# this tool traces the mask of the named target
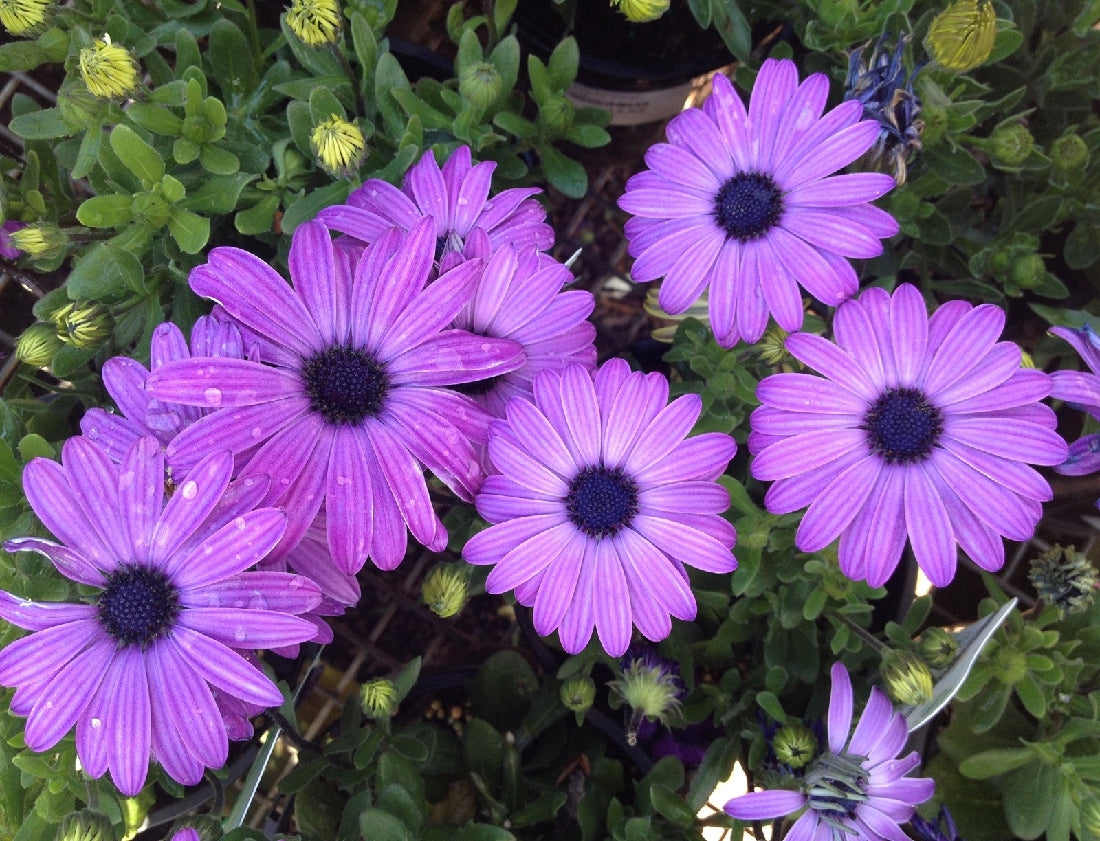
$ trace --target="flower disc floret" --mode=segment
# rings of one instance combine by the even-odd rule
[[[807,367],[825,376],[785,372],[764,379],[756,391],[762,405],[752,413],[749,446],[755,457],[751,469],[755,478],[773,483],[764,500],[769,511],[783,515],[808,506],[795,537],[801,551],[820,551],[839,537],[839,563],[844,574],[880,587],[895,569],[907,539],[921,568],[936,587],[946,585],[954,576],[958,546],[983,569],[996,570],[1005,562],[1003,538],[1028,540],[1051,493],[1048,483],[1029,464],[1056,465],[1064,460],[1068,449],[1056,432],[1054,411],[1038,402],[1051,391],[1051,378],[1039,370],[1022,368],[1019,347],[997,340],[1004,323],[1004,311],[990,305],[972,306],[960,300],[943,305],[929,318],[920,292],[903,284],[893,294],[874,288],[839,306],[834,324],[835,344],[819,336],[798,333],[787,338],[787,350]]]
[[[736,531],[720,514],[728,507],[728,493],[716,482],[736,450],[730,436],[713,432],[685,439],[702,410],[698,395],[684,395],[668,404],[668,382],[661,375],[632,372],[623,360],[611,360],[592,375],[580,364],[537,375],[531,400],[519,397],[509,400],[503,419],[491,425],[488,452],[497,472],[488,476],[476,500],[478,512],[493,525],[468,541],[462,554],[469,563],[493,566],[485,585],[491,594],[514,590],[518,602],[533,607],[533,626],[543,636],[557,630],[564,648],[572,654],[584,649],[595,630],[604,649],[614,657],[626,652],[634,626],[649,640],[661,640],[671,632],[671,617],[694,619],[696,605],[688,583],[685,564],[715,573],[730,573],[737,565],[731,551]]]
[[[137,645],[144,649],[170,630],[179,612],[179,592],[163,571],[155,567],[127,563],[105,576],[105,586],[97,602],[98,617],[105,630],[122,645]]]
[[[764,334],[770,313],[783,330],[798,331],[804,318],[801,287],[826,304],[835,305],[854,294],[860,285],[848,258],[870,258],[882,253],[881,240],[898,232],[896,220],[870,203],[893,188],[893,177],[880,173],[835,174],[867,152],[879,138],[878,121],[864,120],[861,102],[847,101],[825,113],[829,80],[817,73],[800,82],[794,62],[783,60],[764,61],[746,108],[727,77],[715,74],[712,93],[701,109],[688,109],[671,120],[666,130],[668,142],[653,145],[644,156],[648,169],[631,177],[618,205],[632,216],[624,226],[634,263],[630,275],[639,283],[663,278],[659,298],[660,307],[672,316],[684,312],[707,291],[710,322],[718,342],[728,348],[741,339],[754,343]]]

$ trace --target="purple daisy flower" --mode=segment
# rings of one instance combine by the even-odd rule
[[[21,250],[11,245],[10,238],[10,234],[27,226],[27,223],[14,220],[6,220],[0,228],[0,257],[10,260],[15,260],[22,254]]]
[[[122,414],[117,414],[95,407],[89,409],[80,421],[82,434],[102,447],[116,464],[138,439],[145,436],[154,436],[164,447],[183,429],[210,413],[212,409],[162,401],[152,398],[145,388],[150,372],[136,360],[124,355],[107,359],[102,368],[103,383]],[[192,327],[189,347],[180,329],[172,322],[164,322],[154,329],[151,344],[151,369],[156,370],[167,361],[197,357],[246,358],[243,341],[237,326],[210,316],[203,316]],[[185,474],[173,474],[178,481]]]
[[[796,334],[787,338],[787,348],[799,361],[825,376],[785,372],[763,379],[756,392],[762,404],[751,416],[752,475],[773,483],[764,500],[771,513],[789,513],[809,505],[795,536],[799,550],[820,551],[839,537],[839,561],[844,574],[880,587],[896,567],[908,537],[917,561],[934,586],[944,586],[955,576],[957,545],[983,569],[996,570],[1005,562],[1002,536],[1018,541],[1030,538],[1051,492],[1048,482],[1027,464],[1055,465],[1065,460],[1066,446],[1056,432],[1054,411],[1037,402],[1050,393],[1050,378],[1041,371],[1020,368],[1021,352],[1014,343],[997,341],[1005,321],[1003,310],[954,300],[940,307],[930,319],[919,291],[903,284],[892,295],[875,287],[838,308],[833,326],[836,344],[816,335]]]
[[[604,650],[620,657],[629,645],[633,624],[651,641],[661,640],[671,632],[671,617],[694,619],[696,608],[684,564],[720,574],[734,570],[734,528],[719,515],[728,507],[728,493],[716,482],[737,448],[730,436],[715,432],[684,439],[702,411],[699,395],[683,395],[668,405],[668,381],[660,375],[632,372],[623,360],[610,360],[593,376],[581,365],[571,365],[562,372],[545,371],[535,379],[533,401],[515,397],[506,406],[506,419],[491,424],[488,455],[500,473],[488,476],[476,500],[477,511],[493,526],[469,539],[462,553],[471,564],[494,564],[485,586],[492,594],[514,589],[519,602],[533,607],[534,628],[544,636],[558,629],[564,650],[575,654],[587,645],[594,627]]]
[[[800,84],[794,62],[768,59],[760,68],[747,111],[729,80],[720,74],[713,78],[713,92],[701,109],[688,109],[669,121],[666,131],[669,143],[654,144],[644,155],[649,169],[631,177],[618,206],[635,217],[626,222],[634,281],[644,282],[663,277],[658,303],[669,314],[683,313],[709,287],[709,319],[719,344],[730,348],[740,339],[755,343],[765,331],[770,311],[781,328],[792,332],[801,328],[804,308],[799,286],[824,303],[834,306],[858,291],[858,279],[847,258],[870,258],[882,253],[881,239],[896,234],[899,226],[889,214],[867,203],[893,188],[893,177],[880,173],[832,174],[859,158],[879,140],[879,122],[861,119],[864,107],[857,101],[844,102],[824,115],[829,79],[814,73]]]
[[[382,569],[394,569],[404,557],[408,534],[435,552],[446,546],[447,534],[432,506],[423,472],[425,466],[467,501],[472,499],[482,479],[474,444],[486,442],[488,415],[469,398],[443,387],[503,374],[522,364],[522,351],[515,343],[445,328],[468,302],[482,267],[481,260],[465,262],[428,285],[435,243],[433,221],[424,218],[404,237],[392,228],[353,265],[333,244],[328,229],[314,221],[296,228],[288,257],[293,286],[253,254],[234,248],[218,248],[189,277],[195,293],[216,300],[256,346],[260,361],[208,357],[167,361],[151,374],[146,387],[158,400],[221,408],[176,435],[166,450],[170,463],[187,465],[215,446],[239,453],[258,447],[241,474],[272,478],[264,503],[284,506],[290,519],[280,554],[296,546],[324,504],[327,512],[327,543],[339,570],[356,573],[369,558]]]
[[[1087,324],[1078,329],[1053,327],[1049,332],[1062,338],[1075,348],[1092,373],[1064,370],[1051,373],[1052,385],[1050,396],[1073,404],[1086,412],[1096,420],[1100,420],[1100,338]],[[1100,434],[1095,433],[1083,436],[1069,446],[1068,456],[1062,464],[1055,466],[1055,471],[1064,475],[1086,475],[1100,470]]]
[[[503,418],[505,403],[513,396],[531,397],[535,375],[544,370],[560,370],[570,363],[579,363],[591,371],[596,365],[595,328],[587,319],[595,307],[593,295],[585,290],[561,290],[575,278],[560,262],[531,248],[519,251],[506,244],[497,250],[487,262],[471,300],[455,319],[453,326],[476,334],[512,340],[523,348],[525,360],[523,365],[495,379],[476,382],[458,389],[472,397],[490,413]]]
[[[510,188],[489,199],[492,174],[497,164],[487,161],[472,165],[470,148],[461,145],[450,156],[441,169],[429,149],[406,175],[401,190],[379,179],[370,179],[348,197],[347,203],[321,209],[316,218],[332,229],[369,244],[375,242],[393,226],[408,232],[425,216],[433,220],[436,240],[435,258],[442,273],[469,256],[487,256],[483,251],[486,242],[490,254],[508,242],[518,249],[530,247],[545,251],[554,243],[554,234],[541,204],[530,197],[540,192],[538,188]],[[477,244],[474,253],[467,253],[471,236]]]
[[[799,782],[800,790],[777,790],[753,792],[731,799],[723,810],[734,818],[751,821],[778,818],[805,809],[785,837],[787,841],[821,841],[847,839],[867,841],[906,841],[907,837],[898,827],[913,815],[915,806],[929,799],[935,790],[932,778],[916,778],[905,776],[921,763],[917,751],[896,759],[908,736],[904,717],[893,709],[886,695],[875,687],[855,729],[849,738],[853,712],[853,694],[849,676],[843,665],[837,662],[831,669],[832,682],[827,722],[828,751],[814,759]]]
[[[227,761],[228,733],[211,690],[217,690],[240,701],[267,707],[283,702],[278,687],[234,650],[286,645],[312,638],[317,629],[297,616],[318,604],[321,595],[313,582],[290,574],[245,572],[275,546],[285,529],[286,515],[272,507],[249,510],[223,502],[233,466],[229,452],[204,457],[168,501],[164,500],[164,457],[155,438],[138,439],[117,467],[98,446],[78,436],[64,443],[61,464],[45,459],[34,459],[23,471],[25,493],[34,511],[59,542],[29,537],[6,541],[6,551],[34,551],[47,557],[64,577],[97,590],[90,603],[35,603],[0,591],[0,618],[34,632],[0,650],[0,684],[17,687],[10,709],[26,717],[25,744],[36,752],[50,749],[75,725],[77,752],[84,770],[96,779],[109,770],[116,787],[130,797],[144,786],[150,755],[178,782],[192,785],[201,779],[204,767],[219,768]]]

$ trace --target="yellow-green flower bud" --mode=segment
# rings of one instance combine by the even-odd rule
[[[953,71],[960,72],[975,68],[987,60],[992,52],[996,38],[996,13],[991,0],[957,0],[933,19],[925,44],[935,60],[942,66]]]
[[[933,692],[933,682],[931,673],[927,664],[912,652],[896,650],[888,650],[881,660],[880,672],[886,692],[895,702],[911,706],[917,706],[931,699]]]
[[[0,23],[11,35],[20,36],[26,36],[33,35],[44,27],[53,11],[54,0],[0,0]]]
[[[94,348],[104,343],[110,336],[113,329],[113,320],[107,309],[97,302],[85,301],[77,301],[64,306],[53,315],[54,322],[58,335],[62,341],[79,348]]]
[[[459,94],[480,112],[492,105],[499,97],[503,89],[503,81],[499,72],[495,66],[488,62],[481,61],[463,68],[459,78]]]
[[[1051,157],[1053,165],[1060,170],[1067,171],[1082,169],[1088,164],[1090,154],[1088,146],[1082,137],[1076,134],[1065,134],[1055,140],[1051,146]]]
[[[1013,264],[1010,270],[1010,279],[1021,289],[1031,289],[1039,285],[1045,277],[1046,271],[1045,264],[1042,257],[1037,254],[1026,254],[1018,258]]]
[[[50,259],[55,258],[63,254],[68,243],[68,237],[57,225],[50,223],[41,223],[31,225],[9,233],[9,241],[11,246],[20,250],[30,257],[38,259]]]
[[[1032,355],[1021,349],[1021,368],[1030,369],[1036,369],[1037,366]]]
[[[56,837],[57,841],[116,841],[117,837],[112,824],[106,815],[91,809],[83,809],[65,816],[60,823]]]
[[[365,137],[358,126],[333,114],[329,119],[322,122],[314,128],[311,137],[311,145],[321,166],[333,177],[348,177],[354,173],[362,162],[366,151]]]
[[[1020,167],[1028,157],[1034,148],[1034,138],[1027,128],[1021,124],[1015,123],[998,127],[994,132],[989,141],[989,149],[991,158],[994,164],[1002,167],[1011,168]]]
[[[174,823],[167,836],[167,841],[177,841],[177,838],[184,838],[189,836],[193,840],[197,834],[199,841],[219,841],[224,835],[221,823],[211,815],[204,814],[202,815],[189,815],[178,820]],[[192,833],[185,832],[190,829]]]
[[[19,337],[16,344],[16,355],[23,362],[36,368],[43,368],[48,366],[57,352],[62,348],[63,344],[52,325],[42,322],[36,322],[26,329]]]
[[[338,42],[342,27],[341,10],[338,0],[294,0],[285,14],[286,24],[302,42],[311,47],[321,47]]]
[[[575,109],[572,103],[565,96],[555,95],[539,106],[539,118],[548,126],[555,131],[564,132],[572,125]]]
[[[586,675],[574,675],[564,681],[560,689],[560,698],[563,705],[568,709],[576,713],[580,719],[594,703],[596,692],[596,687],[594,681]]]
[[[428,573],[422,584],[422,597],[426,605],[441,618],[449,618],[459,613],[465,605],[468,594],[468,580],[464,567],[454,564],[439,564]]]
[[[954,660],[958,651],[958,642],[954,635],[942,628],[934,626],[926,629],[917,640],[917,649],[919,654],[930,667],[938,670],[947,668]]]
[[[360,688],[360,701],[363,712],[369,719],[390,718],[396,710],[398,698],[395,685],[389,679],[376,678],[366,681]]]
[[[79,55],[79,68],[81,76],[92,94],[103,99],[120,99],[128,97],[136,90],[138,83],[138,66],[128,50],[112,43],[108,35],[104,35],[103,39],[98,39],[93,42],[92,46],[82,49]]]
[[[757,346],[757,351],[760,358],[767,365],[776,366],[788,360],[790,355],[785,346],[785,341],[789,333],[777,325],[773,325],[767,329]]]
[[[782,726],[775,734],[772,744],[775,755],[778,760],[794,769],[802,768],[817,755],[818,745],[817,739],[811,730],[802,724]]]
[[[656,20],[666,13],[670,7],[670,0],[611,0],[611,4],[618,7],[619,11],[631,22],[642,23]]]

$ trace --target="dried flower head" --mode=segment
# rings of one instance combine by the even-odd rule
[[[338,42],[342,28],[341,9],[338,0],[293,0],[285,15],[286,23],[293,33],[307,45],[313,47],[320,47]]]
[[[82,49],[79,55],[79,68],[81,76],[92,94],[103,99],[121,99],[129,96],[136,90],[138,83],[138,66],[128,50],[112,43],[108,34],[101,39],[94,40],[92,46]]]
[[[1080,556],[1075,548],[1056,545],[1047,552],[1032,561],[1028,578],[1042,599],[1058,608],[1065,615],[1084,612],[1095,598],[1098,585],[1098,571],[1088,558]]]
[[[355,173],[365,156],[366,146],[363,133],[357,125],[333,114],[329,119],[323,121],[314,127],[309,141],[320,165],[331,175],[340,178],[345,178]]]

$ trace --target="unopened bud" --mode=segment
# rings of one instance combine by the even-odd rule
[[[423,600],[432,611],[442,618],[449,618],[459,613],[465,605],[468,594],[468,579],[463,567],[455,564],[440,564],[433,568],[426,576],[421,588]]]
[[[773,750],[778,760],[794,769],[802,768],[816,756],[818,749],[818,740],[812,731],[802,724],[782,726],[776,733],[773,739]]]
[[[666,13],[670,7],[670,0],[612,0],[612,5],[617,6],[620,12],[630,21],[636,23],[642,23],[656,20]]]
[[[360,690],[360,701],[363,712],[369,719],[390,718],[396,710],[398,698],[395,685],[389,679],[375,678],[363,683]]]
[[[311,135],[311,145],[321,166],[333,177],[347,177],[355,173],[362,162],[366,151],[365,137],[358,126],[333,114],[329,119],[322,122],[315,127]]]
[[[573,105],[565,96],[554,95],[547,101],[540,105],[539,112],[540,119],[548,126],[555,131],[564,132],[572,125],[575,110]]]
[[[36,322],[26,329],[19,337],[16,344],[16,356],[23,362],[36,368],[45,368],[50,364],[54,356],[64,345],[52,325],[42,322]]]
[[[11,246],[18,249],[33,258],[46,260],[58,257],[63,254],[68,243],[68,237],[56,224],[48,223],[38,223],[30,225],[9,233],[9,241]]]
[[[203,815],[189,815],[176,821],[167,837],[167,841],[218,841],[223,837],[222,824],[211,815],[205,814]]]
[[[104,343],[111,335],[113,328],[113,320],[108,310],[98,302],[78,301],[67,304],[53,315],[55,326],[61,341],[79,348],[94,348]]]
[[[286,23],[293,33],[307,45],[313,47],[320,47],[336,43],[339,39],[342,27],[341,12],[338,0],[294,0],[285,14]]]
[[[917,706],[926,702],[932,698],[933,690],[933,682],[931,673],[927,664],[911,651],[889,650],[883,657],[880,667],[880,672],[886,692],[895,702],[911,706]]]
[[[1050,151],[1053,165],[1060,170],[1067,171],[1082,169],[1088,164],[1090,155],[1088,146],[1082,137],[1076,134],[1066,134],[1058,138],[1052,143]]]
[[[103,99],[124,99],[136,90],[138,83],[138,66],[128,50],[112,43],[109,36],[105,35],[102,39],[95,40],[92,46],[82,49],[79,55],[79,68],[81,76],[92,94]]]
[[[996,165],[1007,168],[1013,168],[1021,166],[1034,149],[1034,138],[1028,129],[1020,123],[999,126],[994,132],[989,141],[989,149],[992,161]]]
[[[568,709],[576,713],[579,720],[595,702],[596,688],[594,681],[586,675],[574,675],[567,679],[560,688],[560,698],[563,705]]]
[[[1010,279],[1021,289],[1031,289],[1037,287],[1042,281],[1046,274],[1045,264],[1042,257],[1036,254],[1027,254],[1018,258],[1013,264],[1010,270]]]
[[[934,626],[926,629],[917,640],[917,649],[919,654],[930,667],[939,670],[947,668],[954,660],[958,651],[958,642],[954,635],[942,628]]]
[[[757,344],[757,351],[761,360],[767,365],[776,366],[789,359],[790,355],[785,346],[785,341],[789,333],[777,325],[771,325]]]
[[[992,52],[996,38],[996,12],[991,0],[957,0],[933,19],[925,44],[934,58],[940,65],[950,70],[961,72],[975,68],[987,60]]]
[[[503,83],[500,73],[492,63],[482,61],[471,65],[464,68],[459,77],[459,94],[478,110],[482,111],[494,103],[500,95],[503,89]]]
[[[63,121],[68,128],[73,131],[83,131],[88,129],[100,116],[107,106],[102,100],[92,94],[88,87],[75,81],[62,86],[58,93],[57,101],[59,110]]]
[[[11,35],[20,36],[31,36],[43,29],[53,12],[54,0],[0,0],[0,23]]]
[[[56,837],[57,841],[116,841],[117,837],[111,822],[105,814],[91,809],[83,809],[65,816],[60,823]]]

